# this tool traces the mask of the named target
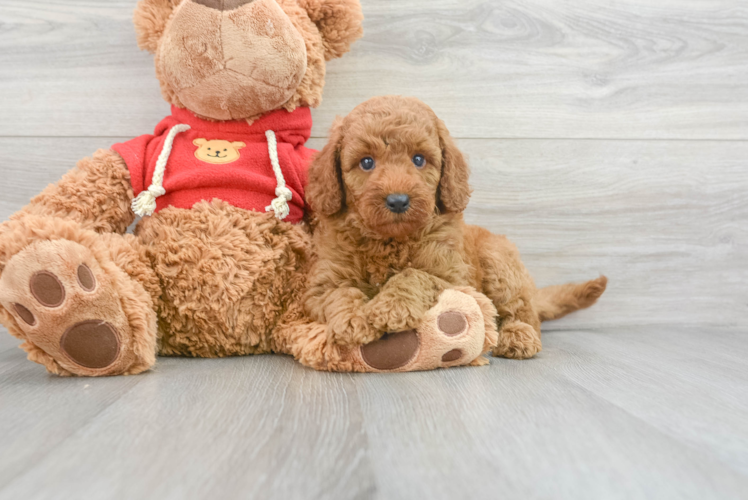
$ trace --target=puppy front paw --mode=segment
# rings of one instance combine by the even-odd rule
[[[332,343],[340,346],[351,347],[371,342],[377,340],[382,336],[383,332],[379,331],[370,324],[360,310],[346,314],[342,313],[333,317],[328,320],[328,337]]]
[[[428,310],[430,305],[404,298],[397,298],[391,297],[385,292],[378,295],[366,305],[366,316],[371,326],[378,331],[391,332],[396,332],[413,329],[416,329],[424,316]]]

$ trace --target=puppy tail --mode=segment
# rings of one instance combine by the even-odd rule
[[[608,279],[604,275],[599,278],[582,283],[573,283],[546,287],[539,290],[533,301],[534,306],[542,321],[557,319],[577,310],[592,306],[606,289]]]

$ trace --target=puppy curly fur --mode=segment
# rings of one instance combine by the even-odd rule
[[[314,237],[319,260],[311,271],[305,302],[307,312],[315,321],[329,324],[327,334],[335,344],[348,346],[367,343],[380,337],[382,332],[415,328],[426,310],[433,306],[441,290],[458,286],[472,286],[489,297],[498,311],[499,339],[493,354],[518,359],[533,357],[541,348],[540,319],[552,319],[593,304],[605,289],[606,277],[580,285],[567,285],[538,291],[515,246],[509,240],[479,227],[464,224],[462,213],[470,197],[468,164],[443,123],[428,106],[414,98],[390,96],[373,98],[357,107],[353,112],[333,125],[328,143],[316,158],[311,169],[307,198],[318,219]],[[411,207],[403,213],[394,213],[385,206],[389,194],[408,194]],[[376,166],[368,172],[359,167],[361,159],[371,157]],[[418,168],[412,158],[422,154],[426,163]]]

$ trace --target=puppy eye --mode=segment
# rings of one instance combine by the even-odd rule
[[[224,149],[224,152],[228,151],[226,150],[228,149]]]
[[[426,161],[423,155],[418,154],[414,156],[413,156],[412,160],[416,167],[420,168],[424,166]]]
[[[364,157],[360,162],[360,168],[365,171],[369,171],[373,170],[375,166],[375,162],[373,158],[369,157]]]
[[[208,148],[209,152],[211,149],[212,148]]]

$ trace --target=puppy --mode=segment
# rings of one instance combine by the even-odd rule
[[[605,290],[607,280],[604,276],[588,282],[537,289],[515,246],[504,237],[464,223],[463,214],[470,196],[468,165],[443,123],[426,104],[414,98],[389,96],[370,99],[333,124],[329,142],[316,157],[310,170],[307,198],[317,220],[314,239],[319,257],[310,274],[304,305],[311,318],[327,324],[329,340],[339,345],[350,346],[372,342],[385,333],[417,328],[424,313],[433,306],[442,290],[457,286],[471,286],[488,296],[498,311],[499,342],[493,350],[494,355],[518,359],[533,357],[541,348],[540,323],[592,305]]]

